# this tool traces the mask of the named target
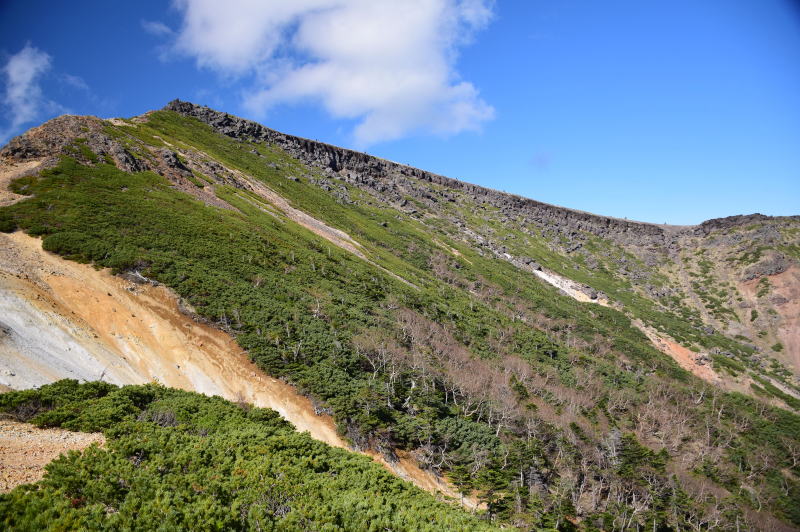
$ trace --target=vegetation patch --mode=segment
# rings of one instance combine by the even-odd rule
[[[390,474],[368,458],[328,446],[297,432],[274,411],[237,405],[223,400],[154,385],[117,387],[100,382],[82,384],[66,380],[34,390],[0,395],[0,410],[44,427],[60,427],[80,431],[102,431],[106,436],[106,448],[90,447],[82,453],[73,451],[49,464],[46,477],[35,485],[21,486],[0,497],[0,522],[5,530],[99,530],[103,529],[152,530],[494,530],[492,526],[450,504],[436,501],[432,496]]]

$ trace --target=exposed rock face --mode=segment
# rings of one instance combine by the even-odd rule
[[[787,258],[782,253],[771,253],[768,257],[746,269],[743,276],[743,280],[746,281],[764,276],[770,276],[785,272],[791,264]]]
[[[747,225],[759,222],[770,220],[772,218],[758,213],[748,215],[738,215],[708,220],[703,222],[695,228],[695,234],[710,234],[711,232],[743,225]]]
[[[163,161],[168,167],[177,171],[187,173],[191,173],[190,169],[183,164],[180,160],[176,152],[173,151],[166,148],[162,148],[159,152]]]
[[[221,133],[233,138],[274,144],[298,159],[401,206],[406,195],[430,204],[458,201],[459,195],[465,195],[475,202],[499,209],[504,218],[520,221],[523,225],[534,226],[566,237],[568,243],[564,251],[568,253],[581,252],[582,232],[613,240],[624,246],[643,250],[642,258],[649,263],[656,263],[658,255],[665,254],[679,246],[681,237],[705,236],[728,228],[761,222],[771,218],[757,214],[709,220],[697,226],[665,226],[601,216],[549,204],[464,182],[355,151],[275,131],[257,123],[188,102],[173,100],[164,109],[199,119]],[[164,149],[145,155],[131,153],[123,142],[106,134],[103,120],[93,117],[64,115],[11,140],[0,152],[0,157],[18,161],[47,158],[53,163],[78,138],[100,158],[110,157],[120,169],[130,172],[150,170],[169,177],[190,175],[191,170],[184,165],[173,150]],[[442,186],[445,190],[435,190],[419,185],[416,179]],[[770,234],[761,235],[765,241],[771,240]],[[213,177],[217,172],[204,168]],[[342,202],[349,202],[349,198],[343,197]],[[726,234],[726,239],[737,238]]]
[[[96,128],[96,121],[88,117],[65,115],[56,118],[39,127],[33,128],[22,135],[12,138],[6,146],[0,151],[0,155],[18,160],[24,160],[45,157],[60,153],[66,144],[70,143],[76,138],[82,136]]]
[[[147,164],[130,153],[121,142],[108,136],[103,129],[104,121],[94,117],[66,115],[56,118],[13,139],[0,151],[0,157],[20,161],[32,159],[49,159],[45,166],[54,165],[58,156],[64,153],[68,147],[80,139],[99,157],[110,156],[117,166],[126,172],[135,172],[149,169]]]
[[[575,231],[585,231],[604,237],[609,237],[635,244],[650,246],[664,246],[674,241],[675,228],[599,216],[549,204],[471,184],[358,152],[278,132],[254,122],[180,100],[173,100],[164,109],[202,120],[219,132],[230,137],[274,144],[306,163],[338,174],[348,181],[402,202],[400,191],[415,191],[414,183],[408,177],[430,182],[470,196],[479,203],[487,203],[514,217],[523,217],[527,223]],[[446,191],[437,196],[427,189],[418,191],[419,196],[430,201],[455,201],[454,196]]]

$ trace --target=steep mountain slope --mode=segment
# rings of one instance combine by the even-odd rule
[[[369,448],[388,457],[407,451],[427,470],[447,476],[459,489],[487,503],[487,517],[523,528],[542,526],[618,529],[645,526],[679,529],[747,526],[766,530],[799,527],[800,424],[797,379],[797,266],[800,219],[755,216],[710,221],[695,227],[666,227],[601,217],[500,193],[355,152],[285,135],[210,109],[175,100],[165,109],[128,120],[62,116],[13,140],[1,153],[6,168],[31,175],[13,180],[7,206],[0,209],[0,230],[42,235],[45,250],[168,285],[205,321],[230,334],[263,371],[294,383],[333,416],[344,437],[357,448]]]
[[[428,216],[448,221],[457,229],[449,235],[518,265],[545,265],[571,279],[584,282],[590,295],[601,291],[635,313],[639,306],[654,306],[663,314],[676,314],[696,330],[681,331],[662,320],[650,319],[666,332],[672,332],[691,347],[723,349],[730,344],[714,335],[718,332],[747,343],[744,348],[757,365],[764,367],[764,356],[782,361],[795,376],[800,376],[800,341],[797,337],[798,267],[800,256],[800,217],[769,218],[759,214],[710,220],[693,227],[662,226],[598,216],[551,205],[473,185],[348,150],[282,134],[260,125],[186,102],[173,101],[166,108],[209,123],[215,130],[233,138],[273,144],[309,165],[371,193],[377,200],[400,206],[419,218]],[[762,296],[745,298],[749,282],[778,274],[788,281],[780,292],[763,291]],[[771,349],[776,342],[783,343],[784,349]]]
[[[142,278],[113,276],[108,270],[99,271],[88,265],[68,261],[42,250],[40,240],[18,232],[0,235],[0,318],[0,358],[4,372],[0,377],[0,383],[17,390],[35,387],[62,379],[101,380],[118,385],[157,382],[167,386],[222,397],[229,400],[275,410],[298,430],[333,447],[350,448],[337,432],[333,420],[291,386],[266,375],[253,363],[229,335],[193,318],[189,309],[164,286],[151,283]],[[390,471],[428,491],[458,497],[451,487],[430,472],[420,470],[412,459],[396,455],[390,462],[382,456],[365,450]],[[460,498],[466,507],[478,506],[471,498]]]

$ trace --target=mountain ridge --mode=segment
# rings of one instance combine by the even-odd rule
[[[44,250],[134,279],[164,284],[180,297],[189,315],[229,334],[263,371],[297,386],[321,412],[329,413],[349,445],[390,457],[408,455],[433,474],[447,476],[458,491],[485,504],[487,521],[523,528],[619,529],[631,526],[685,529],[698,523],[782,530],[800,526],[794,501],[799,490],[800,390],[797,379],[800,225],[795,217],[738,216],[665,233],[664,228],[570,211],[277,132],[189,103],[175,103],[189,114],[164,109],[124,120],[64,116],[28,132],[0,150],[3,181],[10,189],[0,210],[0,230],[41,236]],[[219,123],[216,129],[191,113]]]
[[[665,233],[701,230],[706,232],[716,229],[727,228],[770,219],[800,219],[800,215],[778,216],[764,215],[760,213],[740,214],[708,219],[698,224],[681,225],[669,224],[659,224],[604,215],[540,201],[535,199],[427,171],[413,166],[328,143],[278,131],[251,120],[242,118],[201,105],[174,98],[162,110],[172,111],[199,119],[221,133],[231,137],[275,141],[283,147],[296,147],[308,154],[306,162],[329,168],[334,172],[357,171],[365,165],[379,171],[384,167],[368,164],[374,161],[403,173],[438,184],[445,184],[453,188],[471,192],[480,191],[488,197],[504,196],[516,203],[529,204],[547,209],[551,209],[580,217],[587,216],[609,224],[618,223],[626,227],[644,227],[657,229]],[[358,162],[352,165],[347,162],[354,159]],[[318,152],[322,152],[322,156],[314,156]]]
[[[519,238],[542,237],[550,250],[570,260],[567,264],[546,261],[541,264],[582,284],[586,293],[613,296],[612,286],[591,271],[606,268],[624,284],[632,282],[645,297],[664,299],[680,289],[690,292],[689,306],[697,307],[707,325],[719,330],[729,328],[718,305],[704,294],[695,295],[682,270],[688,255],[704,251],[706,245],[740,246],[749,241],[756,259],[744,272],[722,271],[711,273],[720,280],[737,282],[784,272],[799,260],[777,249],[763,254],[758,249],[772,249],[779,240],[793,237],[777,234],[775,228],[784,233],[800,221],[800,216],[769,217],[757,213],[711,219],[694,226],[669,226],[619,219],[558,206],[476,185],[352,150],[282,133],[245,119],[188,102],[173,99],[164,109],[202,122],[220,134],[241,142],[267,142],[307,166],[321,171],[322,178],[313,178],[305,171],[305,179],[335,194],[345,194],[336,201],[348,201],[343,186],[352,185],[369,193],[379,201],[424,223],[425,215],[439,217],[457,228],[457,236],[483,251],[523,269],[540,268],[541,258],[513,245]],[[27,170],[26,175],[57,163],[57,157],[75,139],[84,139],[84,148],[111,158],[120,168],[132,172],[146,170],[169,176],[177,187],[209,204],[225,207],[226,203],[205,188],[192,185],[193,172],[212,174],[238,188],[244,185],[227,169],[227,177],[219,177],[215,164],[207,168],[202,159],[194,158],[187,168],[173,147],[166,146],[155,153],[137,152],[124,137],[109,137],[107,124],[116,122],[66,114],[13,139],[0,151],[0,155],[11,160],[47,159],[43,165]],[[751,328],[741,312],[732,307],[740,303],[730,300],[725,311],[729,317],[738,314],[741,325],[734,326],[729,336],[745,335],[765,349],[774,343],[774,336],[757,337],[763,329]],[[611,263],[587,249],[606,239],[617,244],[622,252],[632,256]],[[790,342],[787,357],[794,358],[800,375],[800,342]],[[590,270],[578,279],[565,266],[581,268],[582,263]],[[666,272],[674,287],[663,288],[658,278]],[[497,228],[516,228],[518,233],[500,237]],[[147,122],[150,112],[132,119],[129,124]],[[474,225],[480,219],[490,224],[484,231]],[[729,253],[725,261],[738,259]],[[673,309],[684,312],[679,305]]]

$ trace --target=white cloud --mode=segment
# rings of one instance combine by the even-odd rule
[[[394,139],[418,131],[447,135],[478,128],[494,115],[492,107],[482,100],[473,84],[460,80],[455,68],[458,50],[491,21],[493,0],[277,0],[270,2],[255,0],[177,0],[176,7],[183,13],[183,24],[177,35],[174,45],[176,51],[195,57],[198,66],[210,68],[229,76],[254,75],[257,82],[244,96],[244,103],[253,113],[262,114],[278,104],[312,100],[320,103],[335,117],[357,120],[353,135],[359,146]]]
[[[5,92],[3,102],[7,106],[10,117],[10,122],[7,128],[0,132],[0,143],[3,143],[23,125],[36,119],[43,110],[50,109],[57,105],[43,97],[39,83],[40,77],[51,68],[51,59],[48,54],[28,44],[20,52],[11,56],[2,71],[5,78]]]

